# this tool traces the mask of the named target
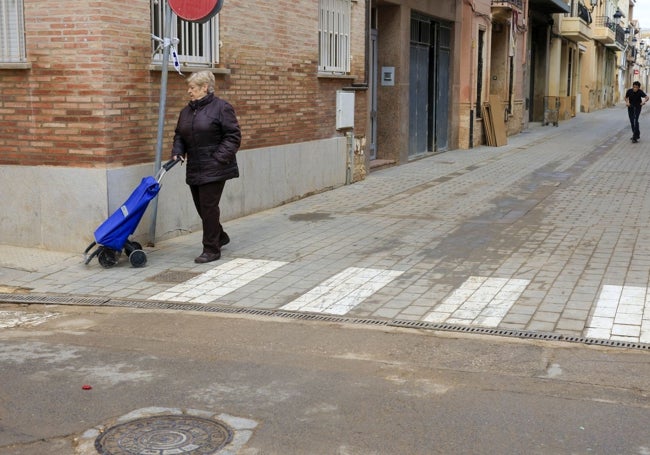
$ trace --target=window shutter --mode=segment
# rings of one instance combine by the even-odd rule
[[[331,72],[348,72],[350,67],[350,27],[351,5],[350,0],[320,0],[319,13],[319,70]]]
[[[0,62],[11,63],[22,62],[26,62],[25,49],[23,6],[22,0],[0,0]]]

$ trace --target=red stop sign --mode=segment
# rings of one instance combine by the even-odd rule
[[[224,0],[168,0],[169,5],[172,10],[177,16],[186,21],[202,23],[206,22],[219,12],[223,5]]]

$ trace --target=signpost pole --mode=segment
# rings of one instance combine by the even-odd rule
[[[169,58],[171,41],[172,10],[167,0],[163,0],[165,3],[165,17],[163,35],[163,51],[161,73],[161,86],[159,106],[159,111],[157,135],[157,142],[155,154],[154,175],[157,173],[161,166],[162,160],[162,150],[166,103]],[[152,199],[152,213],[149,234],[149,246],[154,246],[155,242],[157,211],[157,204],[158,198]]]
[[[162,159],[162,150],[168,76],[170,48],[172,44],[171,36],[172,16],[172,12],[182,19],[192,22],[204,23],[219,12],[223,6],[224,0],[195,0],[191,3],[184,0],[158,0],[165,3],[165,10],[164,16],[165,20],[162,39],[163,43],[163,51],[161,73],[161,84],[156,151],[155,153],[154,176],[160,170]],[[149,232],[149,242],[148,246],[154,246],[155,242],[157,211],[157,197],[151,201],[152,212],[151,221]],[[177,61],[175,57],[175,64],[177,67]]]

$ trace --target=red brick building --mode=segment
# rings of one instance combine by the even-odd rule
[[[0,226],[2,243],[76,251],[89,243],[96,226],[120,205],[143,176],[153,174],[161,83],[161,50],[151,34],[161,36],[165,6],[162,0],[66,0],[44,3],[37,0],[0,0],[8,14],[2,17],[0,45],[0,190],[4,194],[2,214],[14,214]],[[366,91],[358,84],[366,80],[367,13],[363,0],[283,0],[275,2],[256,0],[228,0],[219,14],[203,25],[174,19],[172,36],[180,39],[175,47],[183,74],[208,68],[216,74],[216,94],[233,103],[242,126],[242,148],[238,155],[243,176],[227,186],[223,214],[231,218],[274,206],[301,196],[345,183],[349,150],[344,132],[336,127],[336,94],[343,89],[355,95],[354,136],[359,161],[366,128]],[[181,173],[175,168],[159,197],[158,238],[193,229],[199,225]],[[187,101],[185,80],[171,68],[169,73],[162,159],[167,160],[177,115]],[[147,224],[143,219],[138,235],[145,236]]]

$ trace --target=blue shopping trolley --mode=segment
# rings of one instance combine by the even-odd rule
[[[110,268],[117,264],[123,250],[127,254],[129,261],[133,267],[143,267],[147,261],[146,253],[142,250],[142,246],[137,242],[129,240],[129,236],[134,232],[143,216],[151,200],[157,196],[160,191],[162,176],[179,161],[172,159],[163,165],[155,177],[151,176],[144,177],[139,185],[135,189],[127,200],[108,218],[94,231],[94,240],[84,252],[86,266],[95,256],[104,268]],[[89,254],[90,250],[97,245],[97,248]]]

